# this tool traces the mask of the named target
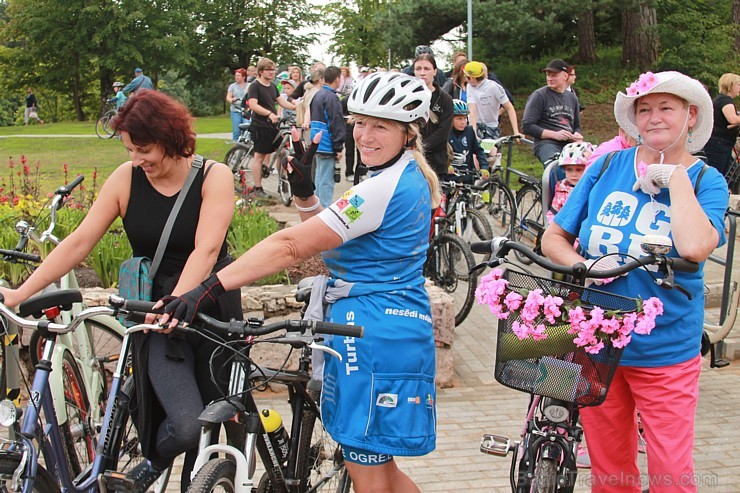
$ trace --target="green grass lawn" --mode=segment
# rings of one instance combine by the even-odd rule
[[[122,163],[128,160],[128,154],[119,139],[101,140],[95,135],[94,122],[63,122],[43,125],[36,125],[9,127],[0,127],[0,183],[8,180],[10,159],[18,164],[21,155],[25,156],[33,171],[37,163],[40,163],[41,189],[50,191],[64,182],[64,164],[68,165],[68,172],[70,177],[82,174],[90,178],[94,169],[98,169],[98,188],[113,170]],[[229,148],[224,139],[210,138],[202,138],[197,141],[196,151],[207,158],[221,161]],[[230,133],[231,125],[228,115],[196,119],[195,125],[197,133]],[[76,135],[89,137],[58,138],[54,137],[43,138],[44,135]],[[35,137],[24,137],[20,135],[30,135]]]

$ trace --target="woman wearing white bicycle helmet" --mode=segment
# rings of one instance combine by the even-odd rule
[[[430,94],[422,81],[401,73],[383,72],[364,77],[348,98],[348,108],[354,123],[354,139],[371,176],[345,193],[340,199],[322,211],[311,181],[310,158],[315,146],[304,156],[299,145],[297,157],[285,163],[303,222],[274,234],[242,255],[231,267],[223,270],[192,291],[168,303],[166,319],[191,321],[196,311],[209,304],[211,295],[253,282],[321,252],[331,277],[322,281],[327,293],[324,315],[328,321],[364,325],[366,335],[361,339],[335,337],[326,344],[342,355],[342,360],[326,355],[323,373],[322,416],[325,427],[342,447],[355,492],[419,492],[418,487],[397,466],[392,457],[425,455],[435,449],[435,348],[429,303],[422,272],[426,257],[432,209],[440,202],[437,178],[424,158],[419,126],[428,119]],[[314,293],[321,292],[314,283]]]
[[[614,110],[618,125],[639,142],[637,146],[614,153],[606,167],[606,155],[589,167],[543,236],[542,251],[556,263],[568,265],[619,251],[616,261],[623,262],[626,255],[644,256],[640,246],[645,235],[669,236],[673,245],[668,255],[703,263],[715,248],[725,243],[724,216],[728,198],[726,182],[719,173],[691,154],[701,149],[712,131],[712,103],[700,82],[678,72],[646,73],[617,97]],[[675,272],[675,281],[693,296],[690,300],[678,290],[661,289],[653,280],[654,273],[638,269],[599,288],[611,293],[645,299],[655,296],[663,302],[653,329],[637,325],[619,363],[604,404],[580,410],[591,461],[592,492],[640,492],[640,472],[637,465],[638,431],[635,409],[639,409],[646,444],[651,493],[697,491],[693,465],[694,425],[701,360],[700,352],[704,311],[703,274],[701,267],[697,273]],[[576,253],[570,245],[578,237],[585,256]]]

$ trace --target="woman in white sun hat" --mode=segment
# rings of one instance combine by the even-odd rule
[[[717,171],[692,155],[703,147],[711,134],[713,115],[710,97],[698,81],[677,72],[647,73],[617,96],[614,109],[618,125],[639,142],[637,146],[616,153],[608,166],[604,169],[605,155],[589,167],[544,235],[542,247],[545,254],[557,263],[570,264],[614,252],[626,253],[636,257],[645,256],[640,247],[642,237],[649,234],[669,236],[674,244],[668,256],[681,257],[703,264],[713,250],[724,243],[724,214],[728,198],[726,183]],[[677,290],[665,290],[658,287],[648,273],[642,270],[635,271],[599,288],[613,293],[646,299],[654,295],[663,302],[663,313],[655,320],[655,329],[638,331],[626,347],[605,402],[601,406],[585,408],[581,411],[592,467],[592,492],[641,492],[637,456],[638,438],[636,412],[639,408],[646,441],[651,492],[697,491],[693,473],[694,416],[698,397],[698,380],[701,368],[700,351],[704,308],[703,273],[701,268],[697,273],[675,273],[675,282],[686,288],[693,297],[690,301]],[[577,237],[585,250],[582,256],[570,246]]]

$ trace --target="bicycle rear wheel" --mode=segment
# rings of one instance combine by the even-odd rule
[[[287,172],[282,165],[282,159],[288,155],[287,151],[281,150],[276,152],[274,165],[278,171],[277,173],[278,179],[277,191],[281,202],[286,207],[291,205],[293,198],[292,192]]]
[[[517,210],[517,222],[514,233],[514,236],[516,240],[525,244],[532,248],[538,247],[544,228],[544,217],[541,200],[541,191],[535,185],[527,184],[519,190],[516,196]],[[515,251],[516,258],[524,264],[530,264],[532,261],[523,255]]]
[[[21,460],[20,452],[17,457],[6,456],[0,459],[0,492],[4,493],[14,491],[11,485],[13,474],[19,465]],[[42,466],[38,465],[32,491],[36,493],[59,493],[60,489],[52,475]],[[22,478],[21,484],[24,482]]]
[[[463,241],[458,237],[449,233],[443,233],[431,240],[424,269],[424,276],[430,278],[434,284],[453,296],[455,311],[455,326],[459,325],[467,316],[472,308],[477,280],[477,275],[470,272],[474,265],[473,255]]]

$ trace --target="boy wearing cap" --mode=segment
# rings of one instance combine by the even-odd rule
[[[535,91],[529,98],[526,104],[522,121],[522,131],[534,138],[534,153],[543,164],[560,152],[567,143],[577,141],[582,141],[580,115],[578,98],[572,91],[566,91],[571,67],[564,60],[555,59],[550,61],[542,71],[546,73],[547,79],[547,85]]]
[[[125,95],[130,95],[141,89],[154,89],[153,83],[149,77],[144,75],[142,68],[136,68],[134,72],[135,77],[132,81],[121,90]]]
[[[504,88],[497,83],[487,78],[485,67],[482,63],[473,61],[467,63],[463,69],[468,81],[467,92],[467,102],[469,106],[471,124],[476,131],[479,138],[484,139],[496,139],[500,137],[499,116],[502,108],[506,110],[515,135],[519,133],[516,111],[506,95]]]

